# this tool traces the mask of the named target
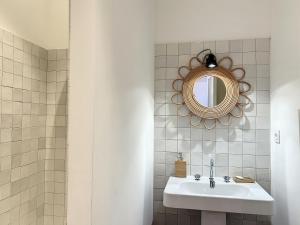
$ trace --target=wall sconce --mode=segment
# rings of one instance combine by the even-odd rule
[[[197,57],[199,61],[203,65],[204,65],[208,68],[214,68],[218,66],[216,56],[212,53],[210,49],[206,49],[204,50],[199,53],[198,53]],[[202,57],[202,60],[200,60],[199,56],[203,53],[205,52],[210,52],[206,54]]]

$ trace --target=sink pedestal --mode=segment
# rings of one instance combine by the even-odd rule
[[[205,211],[201,211],[201,225],[226,225],[226,213],[220,212]]]

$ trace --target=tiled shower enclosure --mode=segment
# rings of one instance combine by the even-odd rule
[[[47,50],[40,47],[8,32],[0,29],[0,98],[1,102],[0,113],[0,215],[1,225],[65,225],[66,165],[66,147],[67,89],[68,55],[67,50]]]

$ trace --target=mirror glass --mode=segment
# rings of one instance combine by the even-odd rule
[[[203,76],[196,80],[196,81],[193,88],[193,92],[195,100],[200,104],[206,107],[213,107],[219,105],[224,99],[226,95],[226,88],[224,83],[220,78],[212,76]]]

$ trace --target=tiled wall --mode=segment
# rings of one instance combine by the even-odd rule
[[[66,91],[67,69],[67,50],[49,51],[42,48],[0,29],[0,76],[1,80],[0,93],[1,104],[0,137],[0,225],[60,225],[64,224],[65,216],[65,170],[66,148]]]
[[[215,160],[215,176],[221,176],[228,175],[232,176],[239,175],[254,177],[266,190],[270,191],[270,145],[269,141],[270,125],[270,112],[269,71],[270,39],[251,39],[249,40],[217,41],[184,43],[162,44],[156,44],[155,104],[155,166],[154,189],[154,224],[165,225],[165,224],[192,225],[200,225],[200,211],[164,208],[162,202],[163,190],[169,176],[174,175],[175,168],[174,164],[178,152],[183,152],[187,165],[188,174],[193,175],[197,173],[208,176],[209,172],[209,160],[212,156]],[[177,116],[177,106],[171,103],[171,97],[174,93],[171,86],[172,81],[178,77],[177,72],[178,67],[187,64],[190,57],[195,55],[205,48],[210,48],[220,58],[224,56],[231,56],[236,66],[242,66],[246,71],[246,81],[250,82],[252,86],[250,97],[253,103],[247,107],[244,119],[234,119],[230,126],[218,125],[215,129],[209,130],[191,127],[188,118]],[[262,224],[268,223],[268,217],[232,214],[228,216],[229,224]]]
[[[23,40],[8,32],[0,30],[0,66],[1,88],[1,126],[0,163],[1,167],[0,171],[0,224],[6,225],[11,224],[16,225],[43,224],[44,182],[44,163],[43,156],[44,150],[43,143],[45,139],[46,132],[45,128],[47,111],[46,82],[47,58],[47,51],[33,44]]]
[[[66,177],[66,154],[67,102],[68,51],[67,50],[49,50],[48,53],[47,92],[47,111],[46,134],[46,146],[45,169],[45,216],[44,225],[63,225],[65,222],[65,211]]]

